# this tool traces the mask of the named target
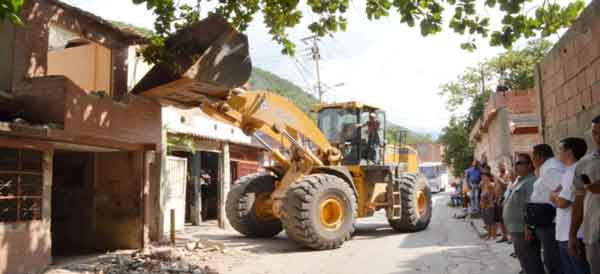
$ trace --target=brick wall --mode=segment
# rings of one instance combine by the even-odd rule
[[[0,137],[0,147],[25,148],[44,151],[42,166],[43,172],[42,220],[13,223],[0,223],[0,273],[5,274],[14,274],[39,273],[51,263],[51,232],[50,228],[52,179],[53,151],[49,145],[24,139],[17,140],[14,138]]]
[[[419,159],[422,162],[441,162],[442,160],[442,154],[443,150],[440,144],[416,144],[412,145],[409,145],[417,151]]]
[[[554,145],[562,138],[569,136],[584,136],[589,140],[591,124],[591,120],[600,113],[600,4],[600,0],[594,0],[584,11],[577,21],[563,36],[541,62],[536,87],[539,97],[542,101],[543,107],[542,111],[545,142]]]

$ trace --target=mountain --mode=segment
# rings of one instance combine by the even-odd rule
[[[282,78],[268,71],[255,67],[254,67],[249,81],[250,85],[253,90],[266,90],[274,92],[287,98],[306,113],[309,113],[310,109],[315,105],[318,104],[318,100],[312,95],[304,91],[299,87],[290,81]]]
[[[290,81],[282,78],[268,71],[255,67],[254,67],[249,81],[251,88],[255,90],[266,90],[275,92],[287,98],[305,112],[310,114],[309,111],[318,101],[314,96],[304,91],[299,87]],[[436,142],[431,134],[414,132],[387,120],[386,127],[386,138],[387,143],[397,143],[398,138],[397,136],[401,129],[407,131],[406,143],[410,144],[423,143],[431,143]],[[311,117],[316,118],[311,113]]]

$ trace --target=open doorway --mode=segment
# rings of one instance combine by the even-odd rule
[[[201,158],[200,163],[202,174],[207,174],[205,183],[201,186],[202,216],[202,220],[205,221],[217,219],[218,215],[218,186],[220,182],[219,163],[219,153],[203,151],[199,153]]]
[[[52,256],[68,256],[85,253],[93,252],[93,230],[94,208],[93,162],[93,153],[62,151],[55,151],[54,159],[52,191],[52,216],[51,220],[52,242]]]
[[[178,150],[171,150],[169,155],[187,160],[187,180],[185,192],[185,223],[190,224],[199,224],[207,221],[218,219],[218,186],[220,182],[219,159],[219,152],[211,151],[199,151],[193,152]]]

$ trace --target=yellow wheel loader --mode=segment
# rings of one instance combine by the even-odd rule
[[[424,177],[417,174],[417,159],[415,151],[405,146],[382,145],[385,132],[385,113],[377,108],[355,102],[320,105],[316,110],[318,117],[318,126],[305,114],[285,98],[270,92],[245,92],[231,95],[228,101],[202,105],[203,111],[213,117],[240,127],[247,133],[254,134],[271,154],[275,164],[267,168],[268,172],[250,175],[240,179],[232,186],[226,201],[226,216],[235,230],[250,237],[272,237],[284,230],[291,240],[314,249],[330,249],[339,247],[353,235],[355,219],[372,216],[378,210],[384,209],[391,228],[401,232],[415,232],[427,228],[432,215],[431,194]],[[366,125],[372,115],[376,115],[379,126],[375,135]],[[380,138],[375,143],[368,138]],[[257,130],[265,134],[258,136]]]
[[[370,217],[378,210],[385,210],[390,225],[395,231],[412,232],[426,229],[432,216],[431,194],[424,177],[418,174],[416,152],[407,146],[385,145],[385,112],[375,107],[355,102],[320,105],[314,110],[319,118],[317,124],[307,115],[285,98],[273,93],[246,91],[239,88],[249,79],[251,68],[247,38],[229,25],[223,18],[212,16],[177,33],[166,41],[167,49],[176,55],[172,62],[157,64],[136,86],[132,92],[156,99],[163,104],[187,108],[199,107],[209,116],[241,128],[247,134],[256,136],[270,153],[274,165],[266,168],[266,172],[243,177],[233,184],[226,200],[226,214],[232,226],[239,232],[250,237],[272,237],[284,230],[291,240],[314,249],[330,249],[339,247],[353,235],[356,218]]]

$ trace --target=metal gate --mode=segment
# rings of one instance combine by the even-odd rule
[[[173,208],[175,211],[175,230],[180,231],[184,229],[185,223],[186,183],[187,185],[187,159],[173,156],[167,156],[166,161],[166,167],[164,181],[163,179],[164,184],[161,189],[162,197],[164,202],[163,205],[163,220],[164,234],[168,234],[170,231],[170,213]]]

